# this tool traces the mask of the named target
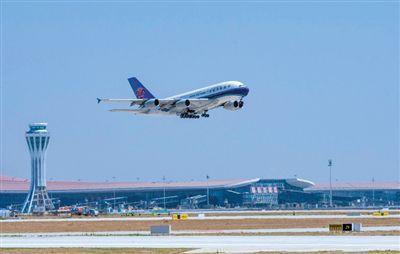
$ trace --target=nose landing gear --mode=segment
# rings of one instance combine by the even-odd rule
[[[206,112],[208,111],[204,111],[201,115],[203,117],[208,118],[210,115]]]

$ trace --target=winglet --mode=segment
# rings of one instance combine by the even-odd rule
[[[97,98],[97,103],[99,104],[102,100],[103,99]]]

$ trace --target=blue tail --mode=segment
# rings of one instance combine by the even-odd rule
[[[144,87],[138,79],[134,77],[130,78],[128,78],[128,80],[131,86],[133,91],[138,99],[152,99],[156,97],[145,87]]]

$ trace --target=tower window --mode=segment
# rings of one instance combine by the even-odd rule
[[[44,149],[45,148],[46,138],[47,137],[42,137],[41,140],[41,148]]]
[[[39,151],[40,147],[39,144],[40,146],[40,137],[36,137],[35,140],[36,147]]]

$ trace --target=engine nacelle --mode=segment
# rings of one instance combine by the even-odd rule
[[[177,102],[176,103],[176,107],[181,109],[183,108],[187,108],[189,107],[191,103],[190,104],[190,100],[186,99],[187,100],[180,100]]]
[[[158,99],[150,99],[146,101],[144,105],[145,107],[150,108],[154,108],[158,106],[159,106],[160,103]]]
[[[226,103],[225,103],[223,107],[225,107],[223,108],[229,110],[233,111],[241,109],[244,105],[244,102],[242,101],[230,101]]]

